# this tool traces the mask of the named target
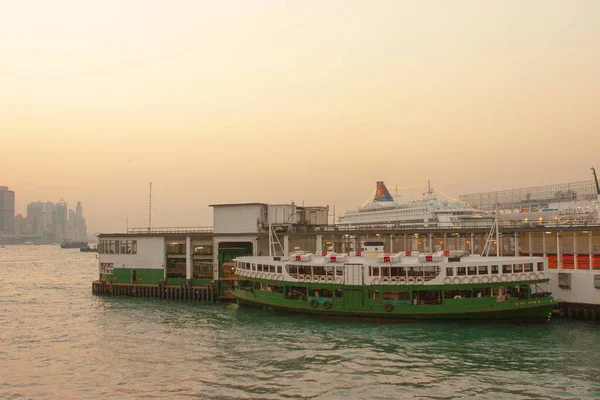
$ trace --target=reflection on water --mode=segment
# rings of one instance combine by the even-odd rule
[[[438,323],[381,324],[352,321],[318,319],[263,310],[239,309],[234,305],[207,305],[140,299],[95,297],[91,295],[91,282],[96,276],[96,260],[93,254],[47,246],[20,246],[1,249],[0,258],[0,398],[36,397],[95,398],[149,397],[168,398],[186,397],[209,398],[466,398],[593,398],[600,392],[600,325],[556,320],[551,325]]]

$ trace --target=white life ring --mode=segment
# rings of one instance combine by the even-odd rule
[[[417,277],[415,281],[416,284],[421,285],[424,283],[424,279],[421,277]]]
[[[479,277],[475,276],[471,278],[470,283],[476,284],[480,282],[480,281]]]
[[[319,278],[319,282],[324,283],[326,282],[326,276],[320,276]]]
[[[278,280],[281,281],[283,281],[285,278],[283,274],[282,274],[278,276]]]
[[[490,279],[491,282],[498,282],[499,280],[498,276],[496,275],[492,275]]]
[[[513,282],[520,280],[518,279],[520,278],[516,275],[514,274],[510,276],[510,280]]]
[[[319,276],[313,275],[312,278],[312,282],[314,283],[318,283],[319,281]]]
[[[450,284],[452,280],[451,278],[447,276],[447,277],[444,278],[443,282],[446,284]]]
[[[378,278],[374,278],[372,281],[373,286],[374,285],[378,285],[380,284],[380,280]]]
[[[453,280],[453,284],[460,284],[460,278],[458,277],[454,277]]]
[[[462,284],[468,284],[470,280],[471,279],[467,277],[463,277],[465,278],[462,278]]]
[[[523,272],[520,276],[520,280],[527,280],[527,275],[524,273]]]
[[[537,275],[533,272],[529,274],[529,279],[531,280],[535,280],[537,279]]]
[[[334,280],[333,276],[327,276],[326,279],[327,282],[330,283],[334,282]]]
[[[546,277],[544,273],[545,272],[541,272],[539,273],[538,274],[538,279],[546,279]]]
[[[335,279],[335,283],[337,284],[341,284],[342,282],[341,278],[337,277]]]
[[[303,282],[304,280],[304,275],[300,274],[299,274],[296,279],[297,279],[298,282]]]
[[[481,282],[483,283],[487,283],[489,282],[489,278],[488,276],[484,276],[481,278]]]
[[[384,277],[381,279],[381,283],[384,284],[389,284],[389,279],[388,277]]]
[[[263,272],[261,275],[261,279],[266,279],[267,278],[267,274]]]
[[[398,283],[398,279],[396,277],[392,277],[390,280],[390,284],[393,284],[394,285]]]
[[[406,284],[406,278],[404,277],[400,277],[398,280],[399,284],[403,285]]]
[[[503,282],[507,282],[509,278],[508,277],[507,275],[501,275],[500,277],[500,281]]]
[[[407,279],[407,283],[412,285],[413,284],[415,283],[415,279],[414,277],[410,277]]]

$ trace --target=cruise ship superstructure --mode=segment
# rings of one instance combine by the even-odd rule
[[[357,210],[349,211],[339,218],[339,227],[359,227],[364,226],[383,227],[421,226],[426,227],[434,225],[445,228],[461,226],[462,221],[467,218],[476,218],[480,215],[465,203],[455,201],[438,199],[430,185],[421,200],[401,203],[394,200],[383,181],[378,181],[375,194],[373,200],[364,205]]]

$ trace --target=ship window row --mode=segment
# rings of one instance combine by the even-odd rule
[[[291,264],[285,266],[287,273],[291,276],[295,278],[299,275],[310,276],[342,276],[344,267],[340,265],[341,266],[327,266],[305,265],[295,265]]]
[[[456,267],[456,276],[466,276],[495,274],[524,273],[534,272],[534,263],[521,263],[517,264],[492,265],[459,267]],[[446,267],[446,276],[454,276],[454,267]],[[538,262],[536,266],[538,271],[544,271],[544,262]]]
[[[110,254],[137,254],[137,240],[100,240],[99,242],[98,249],[99,253]]]
[[[114,263],[101,263],[101,269],[100,273],[103,274],[113,274],[114,272]]]
[[[421,277],[425,280],[429,280],[433,279],[439,275],[440,270],[440,266],[434,266],[390,267],[391,266],[375,267],[371,266],[369,269],[369,276],[382,278],[387,277]]]
[[[277,273],[282,274],[282,266],[280,265],[258,264],[242,262],[237,262],[237,269],[253,271],[273,273]]]

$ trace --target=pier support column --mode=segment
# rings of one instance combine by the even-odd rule
[[[589,268],[592,269],[594,268],[593,263],[593,242],[592,231],[589,231],[588,234],[588,242],[589,262]]]
[[[518,232],[515,232],[514,235],[514,253],[515,257],[519,256],[519,236]]]
[[[429,241],[428,246],[428,252],[431,253],[433,252],[433,234],[430,233],[428,236]]]
[[[290,253],[289,250],[289,235],[284,235],[283,240],[283,247],[284,255],[286,256]]]
[[[470,254],[474,254],[474,243],[475,235],[476,234],[472,233],[470,235]]]
[[[408,243],[408,235],[406,232],[404,235],[404,251],[408,251],[413,249],[411,247],[409,250]],[[591,246],[590,247],[591,249]]]
[[[357,248],[357,236],[354,236],[353,239],[353,251],[359,251],[361,250]]]
[[[442,241],[443,239],[442,248],[441,248],[444,252],[447,248],[447,233],[445,233],[444,232],[443,237]]]
[[[563,265],[562,262],[561,247],[560,236],[560,232],[557,232],[556,237],[557,241],[556,243],[557,263],[559,269],[562,269]]]
[[[577,270],[578,268],[578,261],[577,238],[577,233],[575,230],[573,233],[573,245],[574,263],[574,269]]]
[[[191,238],[190,236],[186,236],[186,279],[192,279],[193,275],[192,265],[192,253]]]
[[[528,253],[530,257],[533,255],[532,248],[532,233],[530,232],[528,232]]]
[[[542,232],[542,245],[543,257],[547,257],[546,240],[546,232]]]
[[[389,236],[390,249],[390,253],[394,253],[394,236],[395,235],[391,234]]]
[[[318,257],[321,253],[323,248],[322,244],[323,238],[324,237],[320,234],[316,236],[316,246],[315,253]]]
[[[460,235],[458,232],[455,237],[455,246],[454,250],[459,250],[460,244]]]

